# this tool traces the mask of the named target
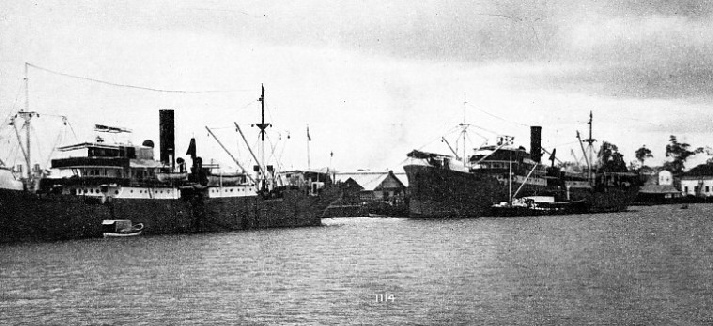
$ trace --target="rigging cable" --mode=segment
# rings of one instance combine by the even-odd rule
[[[34,128],[30,125],[29,124],[30,130],[30,132],[34,135],[35,139],[39,139],[39,137],[37,135],[37,133],[36,128]],[[40,144],[39,140],[35,146],[37,147],[37,153],[40,158],[42,154],[41,144]],[[42,161],[40,160],[39,160],[37,161]],[[32,164],[32,162],[29,163]]]
[[[490,116],[503,121],[523,126],[529,127],[530,125],[525,124],[508,120],[493,114],[471,104],[467,102],[465,102],[465,104],[482,112]]]
[[[266,138],[267,137],[271,147],[271,153],[267,160],[269,160],[274,158],[275,159],[275,163],[279,171],[283,170],[282,169],[281,163],[280,163],[275,155],[276,147],[277,149],[277,144],[275,143],[274,145],[273,143],[269,135],[270,134],[266,134]]]
[[[287,147],[287,141],[290,140],[290,136],[289,131],[285,131],[287,132],[287,139],[285,140],[279,155],[277,158],[278,161],[282,161],[282,158],[284,154],[285,150]]]
[[[18,88],[18,90],[14,101],[12,107],[4,121],[3,120],[2,126],[6,126],[13,115],[14,110],[15,112],[15,107],[17,103],[17,101],[22,90],[22,83],[20,83],[20,85]]]
[[[52,156],[56,150],[57,149],[57,145],[65,139],[65,134],[66,136],[68,127],[65,127],[58,135],[57,139],[52,147],[52,149],[47,157],[46,164],[43,166],[50,166],[50,163]]]
[[[198,91],[176,90],[167,90],[133,85],[116,83],[87,77],[73,75],[60,72],[52,70],[32,64],[33,63],[26,62],[26,65],[34,68],[40,70],[57,75],[75,79],[90,81],[103,84],[117,87],[121,87],[155,92],[168,93],[194,94],[217,93],[244,92],[250,91],[246,89],[224,90],[210,90]]]
[[[74,137],[75,141],[78,141],[78,138],[72,125],[68,120],[65,120],[71,131]]]

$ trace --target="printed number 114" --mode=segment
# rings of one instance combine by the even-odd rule
[[[392,304],[395,300],[395,298],[393,294],[386,293],[384,294],[375,294],[375,302],[392,302]]]

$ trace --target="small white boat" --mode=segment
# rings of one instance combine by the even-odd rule
[[[124,237],[135,236],[140,235],[144,227],[142,223],[133,224],[132,220],[103,220],[102,225],[104,238],[111,237]]]

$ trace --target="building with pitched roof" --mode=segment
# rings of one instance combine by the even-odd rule
[[[701,198],[706,198],[713,197],[713,165],[709,164],[702,164],[686,172],[684,172],[681,178],[681,183],[682,191],[685,196],[689,196]]]
[[[340,200],[329,207],[325,213],[325,217],[352,216],[370,216],[374,215],[389,216],[404,216],[408,213],[406,200],[408,185],[405,172],[381,171],[358,171],[354,172],[334,172],[334,180],[341,190],[342,194]]]
[[[654,204],[661,203],[671,203],[669,202],[680,200],[683,193],[674,186],[674,179],[671,172],[667,171],[662,171],[648,170],[641,173],[647,177],[647,180],[640,189],[636,201],[640,203]]]
[[[335,173],[335,181],[343,185],[344,198],[358,199],[361,202],[383,201],[393,203],[400,203],[404,200],[408,185],[405,173],[396,173],[392,171],[359,171],[355,172],[339,172]]]

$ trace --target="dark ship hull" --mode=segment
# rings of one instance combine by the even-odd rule
[[[208,232],[220,232],[260,228],[316,226],[321,224],[321,215],[331,199],[335,199],[338,193],[328,186],[319,196],[311,196],[305,191],[297,189],[284,190],[280,198],[266,199],[261,196],[252,196],[217,198],[209,198],[195,194],[188,190],[183,190],[184,197],[176,199],[132,199],[45,193],[32,193],[24,191],[0,189],[0,222],[3,226],[0,230],[0,242],[76,239],[81,238],[102,237],[102,220],[119,219],[128,219],[144,225],[143,235],[152,234],[170,234]]]
[[[423,165],[405,165],[404,169],[408,178],[410,190],[409,205],[409,217],[433,218],[462,217],[478,217],[488,215],[491,207],[494,203],[508,200],[509,188],[493,176],[489,175],[447,170]],[[523,189],[524,194],[535,193],[538,187],[527,185]]]
[[[470,172],[455,171],[424,165],[404,165],[410,187],[409,212],[410,217],[424,218],[477,217],[495,215],[491,209],[494,203],[509,201],[509,184],[490,175]],[[561,187],[552,187],[525,184],[519,194],[524,197],[546,193],[558,193],[562,197],[568,197],[568,201],[583,203],[576,206],[576,213],[582,213],[616,212],[626,210],[636,197],[639,187],[634,185],[623,186],[591,187],[569,187],[568,193]],[[514,184],[513,189],[520,186]]]

